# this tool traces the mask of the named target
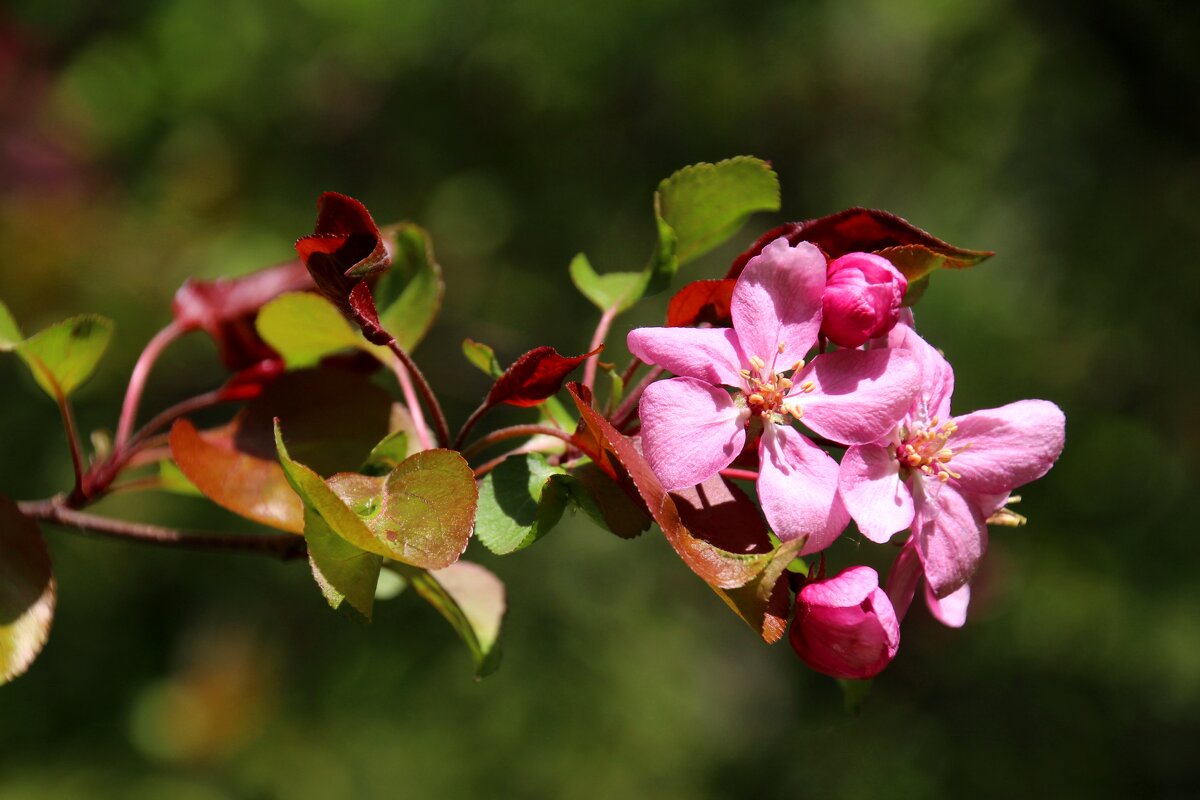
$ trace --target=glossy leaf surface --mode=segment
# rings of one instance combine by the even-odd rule
[[[358,333],[329,301],[319,295],[311,293],[288,293],[269,302],[259,312],[256,322],[257,331],[264,341],[282,356],[288,368],[293,369],[314,366],[325,356],[350,348],[360,347],[362,340]]]
[[[552,529],[561,518],[571,496],[566,484],[568,477],[565,470],[550,466],[542,455],[531,453],[510,457],[486,475],[479,483],[479,502],[475,532],[481,543],[494,553],[505,555],[527,547]]]

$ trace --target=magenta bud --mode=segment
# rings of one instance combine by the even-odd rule
[[[890,600],[880,587],[877,573],[868,566],[856,566],[845,570],[835,577],[811,582],[802,588],[797,597],[795,618],[790,630],[790,642],[800,658],[814,670],[833,677],[847,679],[868,679],[880,673],[896,655],[899,643],[899,623]]]
[[[839,346],[849,348],[859,347],[869,339],[885,335],[898,321],[902,302],[908,285],[906,278],[885,258],[870,253],[854,252],[841,256],[830,263],[827,272],[827,283],[823,298],[823,317],[821,334]]]

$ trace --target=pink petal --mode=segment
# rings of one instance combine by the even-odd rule
[[[911,604],[917,587],[924,575],[924,571],[916,546],[916,537],[910,537],[901,549],[888,574],[886,582],[886,591],[898,618],[903,619]]]
[[[768,423],[760,442],[760,469],[757,484],[759,499],[766,517],[776,535],[785,542],[806,534],[809,538],[800,553],[805,554],[817,552],[829,546],[849,523],[849,516],[837,495],[838,463],[803,435],[789,427]]]
[[[970,585],[965,585],[939,600],[934,594],[930,586],[926,583],[925,594],[926,604],[933,616],[946,626],[957,628],[965,624],[970,597]]]
[[[667,492],[696,485],[728,466],[741,451],[745,442],[743,412],[736,408],[727,392],[690,377],[655,382],[644,391],[639,408],[642,430],[643,453]]]
[[[897,532],[909,527],[913,520],[914,508],[911,493],[900,477],[899,463],[887,447],[875,445],[851,446],[844,455],[839,472],[839,494],[847,510],[864,536],[877,543],[886,543]]]
[[[725,328],[677,328],[640,328],[630,331],[627,337],[627,344],[631,354],[648,363],[661,366],[678,376],[694,378],[716,385],[721,384],[739,388],[746,384],[739,372],[745,362],[737,345],[737,336],[732,330]]]
[[[948,467],[962,476],[957,482],[964,491],[981,495],[1004,493],[1043,476],[1055,462],[1063,449],[1065,433],[1065,418],[1061,410],[1051,402],[1040,400],[1023,400],[996,409],[982,410],[955,419],[959,429],[947,443],[954,451],[969,444],[969,448],[954,456]]]
[[[790,395],[803,409],[802,423],[820,435],[842,444],[865,444],[878,441],[892,431],[908,409],[919,387],[919,370],[917,360],[906,350],[884,349],[871,351],[841,350],[817,356],[793,378],[795,386]],[[813,392],[805,394],[799,390],[808,380],[814,384]]]
[[[871,567],[861,565],[846,569],[833,578],[821,580],[806,584],[800,591],[800,601],[808,605],[835,608],[844,608],[858,606],[872,594],[879,586],[878,575]]]
[[[914,407],[914,417],[925,421],[937,415],[943,421],[949,418],[951,397],[954,389],[954,370],[940,352],[917,334],[913,328],[899,323],[888,336],[889,346],[906,350],[917,358],[921,372],[921,386]]]
[[[987,546],[987,529],[982,515],[970,500],[949,484],[944,484],[935,478],[917,475],[913,484],[915,506],[914,531],[927,579],[936,597],[943,598],[965,585],[975,572]]]
[[[815,342],[821,323],[822,298],[826,276],[826,260],[817,247],[805,241],[791,247],[784,236],[765,246],[760,254],[751,259],[736,284],[731,303],[732,320],[743,352],[747,357],[758,356],[777,371],[783,371],[802,358]],[[778,347],[782,342],[784,353],[779,356]]]

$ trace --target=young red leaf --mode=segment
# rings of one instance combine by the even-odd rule
[[[176,293],[172,303],[173,316],[183,332],[199,329],[204,331],[216,342],[222,363],[232,371],[241,370],[277,355],[257,334],[254,323],[258,310],[267,302],[286,292],[313,290],[314,283],[301,262],[290,262],[238,278],[209,281],[187,280]]]
[[[572,382],[568,387],[580,414],[580,426],[587,429],[585,434],[577,437],[582,442],[595,442],[604,450],[603,456],[610,456],[627,474],[638,494],[672,546],[692,571],[714,587],[732,588],[744,585],[754,579],[771,559],[770,553],[742,555],[728,552],[692,535],[682,521],[677,507],[632,441],[620,433],[598,412],[585,401],[578,385]],[[602,466],[613,466],[606,458],[596,462]]]
[[[603,351],[602,345],[590,352],[576,357],[562,357],[554,348],[547,346],[538,347],[524,354],[499,377],[488,394],[485,405],[491,407],[502,403],[520,407],[532,407],[540,404],[558,392],[567,375],[590,357]]]
[[[852,252],[876,253],[890,259],[911,283],[938,268],[963,268],[973,266],[995,254],[990,251],[976,251],[955,247],[914,226],[902,218],[885,211],[856,207],[816,219],[785,224],[769,231],[734,261],[726,278],[737,278],[749,260],[758,254],[765,245],[784,235],[792,245],[806,240],[818,246],[830,260]]]
[[[25,672],[41,651],[48,637],[56,603],[56,588],[49,555],[37,524],[21,513],[15,502],[5,495],[0,495],[0,684],[4,684]]]
[[[704,322],[719,327],[731,327],[731,300],[735,282],[732,278],[722,280],[701,280],[689,283],[673,296],[669,304],[667,314],[667,327],[690,327]]]

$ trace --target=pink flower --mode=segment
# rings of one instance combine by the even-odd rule
[[[869,339],[884,335],[897,324],[908,281],[886,258],[869,253],[855,252],[841,256],[829,264],[823,303],[822,335],[841,347],[854,348],[861,346]]]
[[[901,621],[905,617],[924,574],[923,566],[916,548],[916,537],[911,537],[902,548],[888,574],[886,582],[886,591],[897,616]],[[957,628],[964,626],[971,595],[970,584],[965,584],[940,600],[935,594],[927,580],[924,584],[924,600],[932,615],[944,625]]]
[[[899,621],[887,594],[880,589],[877,573],[868,566],[856,566],[845,570],[835,577],[807,583],[797,595],[795,619],[790,630],[790,642],[800,658],[814,670],[836,678],[865,679],[873,677],[883,670],[895,656],[899,646]]]
[[[743,451],[750,422],[760,420],[758,495],[767,519],[782,541],[808,535],[804,554],[827,548],[849,521],[836,495],[838,465],[830,456],[789,424],[798,419],[817,434],[847,445],[874,442],[892,429],[918,390],[919,368],[914,356],[902,349],[844,350],[817,356],[806,365],[802,359],[815,342],[821,322],[821,300],[825,287],[826,259],[813,244],[802,242],[793,247],[783,237],[767,245],[745,268],[734,289],[731,303],[732,329],[642,328],[629,332],[628,349],[642,360],[663,366],[679,376],[650,385],[640,400],[643,452],[668,492],[696,485],[728,466]]]
[[[907,326],[899,326],[889,336],[889,344],[913,352],[922,367],[922,389],[907,415],[889,436],[876,443],[850,447],[842,460],[839,487],[840,498],[866,538],[883,543],[897,532],[910,527],[926,577],[936,598],[944,600],[970,581],[987,546],[986,518],[1001,508],[1012,489],[1043,476],[1056,461],[1064,445],[1065,419],[1059,407],[1044,400],[1025,400],[955,418],[949,415],[954,373],[943,357]]]

